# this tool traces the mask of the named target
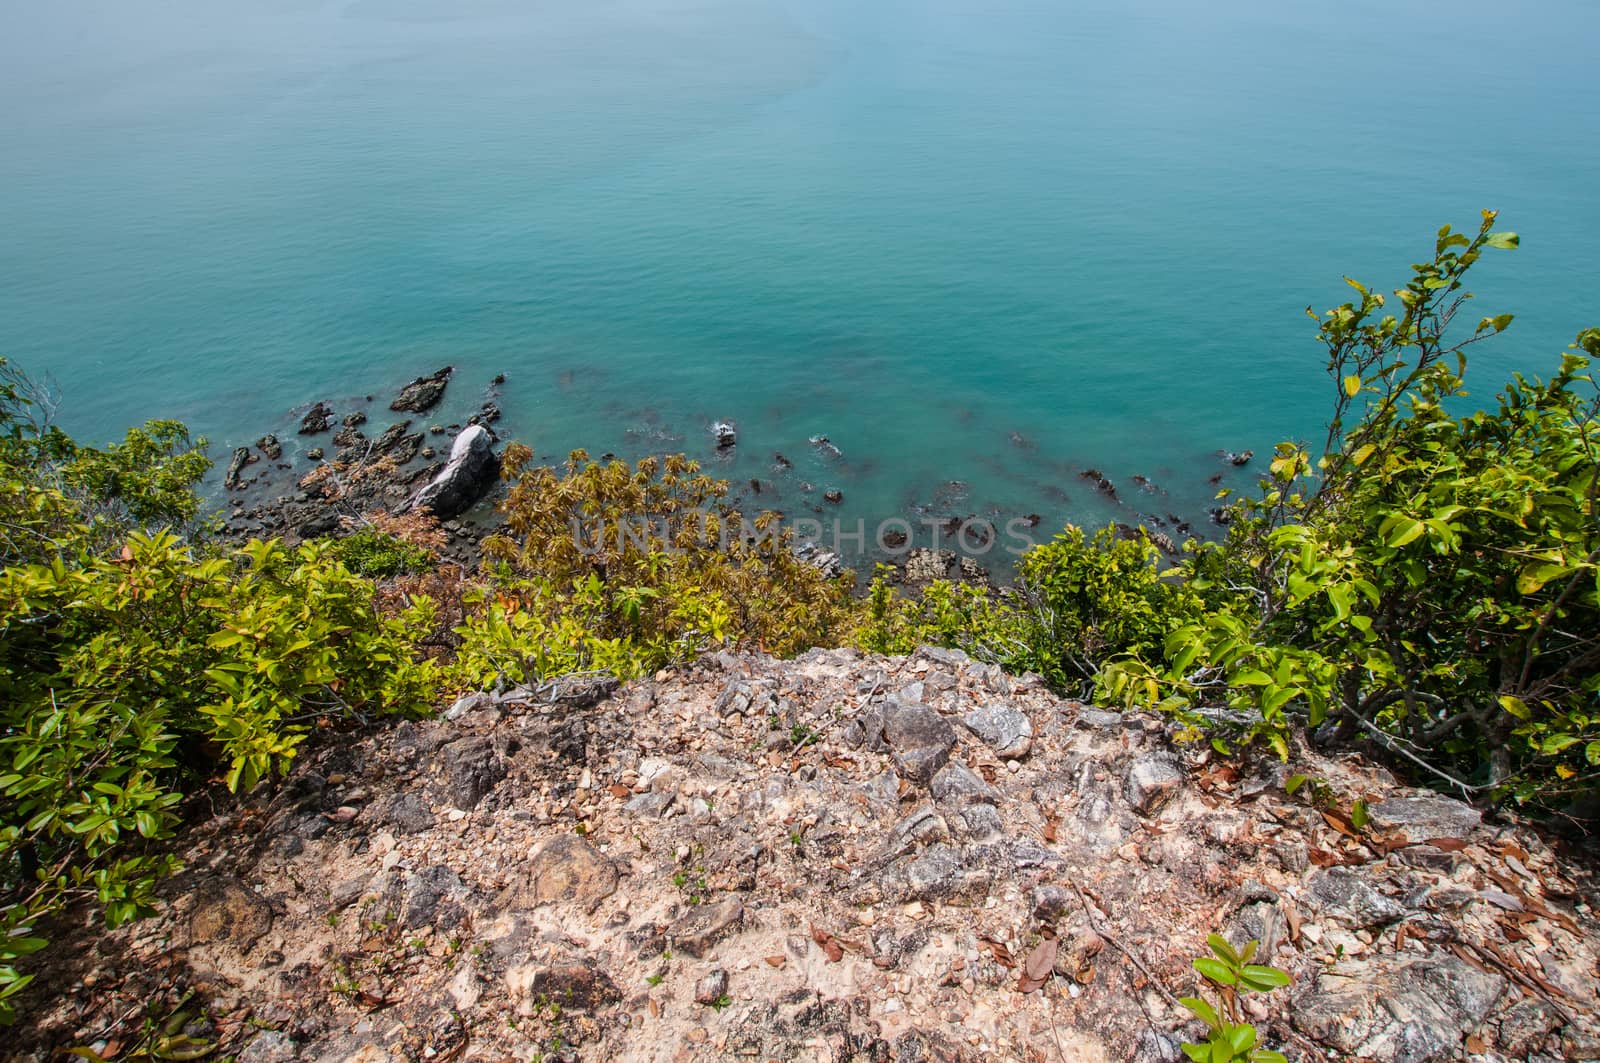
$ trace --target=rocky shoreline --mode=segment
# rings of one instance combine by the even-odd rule
[[[498,487],[497,437],[492,426],[502,417],[498,397],[505,376],[493,378],[478,409],[462,423],[423,422],[440,404],[455,370],[448,366],[407,383],[387,405],[370,396],[341,403],[318,399],[300,417],[296,434],[306,442],[303,465],[286,456],[283,442],[273,433],[233,450],[222,481],[228,503],[221,534],[236,540],[272,535],[282,536],[290,542],[353,532],[378,511],[397,516],[412,510],[425,510],[438,519],[447,539],[441,558],[472,566],[478,561],[480,541],[495,523],[491,500]],[[381,416],[387,422],[381,430],[369,435]]]
[[[589,684],[466,695],[438,719],[321,736],[300,753],[286,782],[239,796],[198,794],[175,846],[189,870],[163,884],[157,916],[107,932],[86,918],[51,932],[59,944],[28,997],[9,1057],[41,1061],[77,1047],[109,1060],[148,1051],[148,1022],[244,1062],[554,1059],[559,1060],[1102,1061],[1181,1063],[1179,1042],[1201,1031],[1176,999],[1199,988],[1191,963],[1215,931],[1291,973],[1291,987],[1245,1005],[1264,1043],[1299,1063],[1327,1059],[1551,1063],[1600,1057],[1598,886],[1583,857],[1510,816],[1492,822],[1458,801],[1406,786],[1359,757],[1222,758],[1157,715],[1101,711],[952,650],[925,648],[906,658],[815,650],[791,661],[728,652],[621,687]]]
[[[378,512],[394,515],[427,508],[439,519],[447,540],[441,558],[472,567],[479,561],[481,540],[501,522],[493,505],[503,493],[495,477],[503,374],[489,382],[476,409],[459,423],[434,418],[455,375],[451,366],[406,383],[387,404],[373,395],[340,401],[321,399],[296,412],[293,453],[280,435],[270,433],[230,453],[221,482],[226,503],[221,534],[237,541],[271,534],[295,541],[356,531]],[[833,573],[851,567],[868,577],[876,564],[889,563],[897,581],[916,587],[944,578],[988,587],[1008,583],[1010,555],[993,550],[1003,534],[1030,542],[1044,521],[1038,514],[962,513],[970,490],[965,483],[950,480],[905,514],[884,522],[856,556],[846,560],[825,539],[804,549],[813,562]],[[729,501],[747,514],[773,507],[785,517],[821,518],[843,502],[843,492],[796,479],[795,463],[781,453],[773,453],[769,478],[733,483]],[[1121,536],[1143,533],[1169,558],[1180,557],[1182,540],[1199,533],[1194,523],[1174,513],[1149,510],[1165,492],[1145,475],[1134,475],[1130,501],[1102,471],[1090,468],[1076,474],[1128,514],[1130,521],[1115,524]],[[712,461],[741,445],[737,425],[720,419],[706,430]],[[426,488],[449,469],[451,451],[459,444],[469,467],[448,491]],[[802,515],[787,511],[774,490],[792,479],[791,492],[806,500]],[[843,463],[843,453],[824,435],[809,441],[824,462]],[[1253,455],[1218,451],[1224,465],[1244,466]],[[1213,509],[1211,524],[1225,523],[1225,513]],[[1028,441],[1013,431],[1012,444],[1026,449]]]

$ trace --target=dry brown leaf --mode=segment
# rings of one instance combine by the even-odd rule
[[[623,800],[629,798],[632,793],[630,787],[620,784],[613,784],[608,788],[612,796],[619,800]]]
[[[1468,843],[1463,839],[1444,837],[1426,839],[1424,843],[1444,852],[1459,852],[1465,849]]]
[[[1057,841],[1059,820],[1056,816],[1047,817],[1042,833],[1042,840],[1048,844],[1053,844]]]
[[[786,960],[783,955],[769,955],[764,958],[766,963],[773,968],[780,968],[784,966]]]
[[[1058,942],[1052,938],[1046,938],[1033,948],[1028,955],[1024,967],[1025,974],[1031,980],[1037,980],[1041,982],[1048,977],[1054,967],[1058,951]]]
[[[1283,910],[1288,925],[1291,943],[1298,944],[1301,934],[1301,918],[1296,908],[1291,905],[1285,904]]]

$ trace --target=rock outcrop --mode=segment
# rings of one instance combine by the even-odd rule
[[[407,384],[390,404],[390,409],[394,411],[420,413],[428,411],[438,404],[442,398],[449,379],[453,372],[453,367],[447,366],[429,376],[419,377]]]
[[[1178,1043],[1201,1032],[1175,999],[1198,988],[1191,964],[1211,932],[1261,941],[1260,959],[1292,973],[1292,987],[1245,1005],[1265,1044],[1295,1059],[1552,1061],[1600,1056],[1594,971],[1600,955],[1590,874],[1531,828],[1483,821],[1474,810],[1353,760],[1223,759],[1155,715],[1114,713],[1051,695],[1035,677],[1015,677],[952,650],[927,649],[907,658],[815,651],[789,662],[731,653],[588,697],[545,703],[526,690],[463,697],[444,718],[325,738],[306,747],[286,783],[219,804],[180,841],[188,871],[164,884],[158,916],[108,932],[76,922],[25,999],[17,1055],[131,1043],[116,1017],[168,1016],[188,990],[209,1017],[195,1035],[242,1060],[560,1059],[567,1060],[1181,1060]],[[1372,819],[1358,828],[1343,810],[1364,798]],[[1320,784],[1286,792],[1290,773],[1311,773]]]
[[[444,468],[413,497],[408,508],[426,509],[440,520],[448,520],[463,513],[484,496],[495,483],[499,472],[499,459],[493,449],[493,438],[487,429],[477,424],[465,429],[454,441]]]

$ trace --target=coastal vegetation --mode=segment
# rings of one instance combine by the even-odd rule
[[[600,463],[577,451],[560,470],[535,465],[526,447],[506,449],[504,527],[487,542],[478,572],[438,563],[438,532],[422,517],[366,513],[351,534],[289,546],[277,540],[232,543],[201,519],[205,447],[174,422],[152,422],[103,450],[80,446],[50,423],[48,395],[0,361],[0,847],[0,1010],[29,980],[16,961],[44,947],[47,922],[71,904],[95,905],[113,925],[149,910],[157,881],[176,866],[161,841],[179,827],[187,797],[212,786],[245,791],[281,772],[311,733],[431,710],[463,691],[591,674],[627,680],[729,645],[785,654],[841,643],[892,654],[933,642],[1042,677],[1054,688],[1172,714],[1190,737],[1229,753],[1251,745],[1288,757],[1297,742],[1365,744],[1424,781],[1488,805],[1511,800],[1556,813],[1593,794],[1600,764],[1600,401],[1588,368],[1600,351],[1600,330],[1583,331],[1547,380],[1516,375],[1486,409],[1464,389],[1469,349],[1510,326],[1510,314],[1468,320],[1465,275],[1484,253],[1517,245],[1488,212],[1473,235],[1440,229],[1433,254],[1391,298],[1352,280],[1355,298],[1318,319],[1333,391],[1328,434],[1320,447],[1281,443],[1255,493],[1229,501],[1226,537],[1190,545],[1171,568],[1142,532],[1068,530],[1020,559],[1014,587],[998,594],[943,580],[911,595],[880,573],[863,595],[803,554],[774,513],[745,518],[720,482],[683,456]],[[1207,1024],[1240,1054],[1249,1051],[1236,1015]]]

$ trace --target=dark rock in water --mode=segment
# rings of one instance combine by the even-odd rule
[[[392,424],[379,435],[373,445],[373,453],[380,455],[387,454],[399,443],[412,423],[408,420]]]
[[[431,446],[428,446],[421,448],[420,453],[423,458],[429,460],[433,459],[438,454],[435,448]]]
[[[881,537],[881,546],[892,549],[905,545],[908,541],[908,534],[898,529],[890,528],[883,531]]]
[[[338,431],[333,438],[334,445],[343,448],[353,447],[363,442],[366,438],[357,425],[347,424]]]
[[[1156,493],[1159,489],[1149,478],[1139,474],[1135,474],[1132,478],[1134,482],[1147,492]]]
[[[730,422],[722,420],[713,423],[710,430],[719,448],[724,449],[734,446],[737,442],[737,431],[735,426]]]
[[[1232,513],[1229,508],[1220,506],[1213,507],[1208,511],[1211,521],[1220,526],[1226,526],[1232,522]]]
[[[493,452],[490,432],[481,426],[471,426],[461,433],[454,442],[444,469],[410,501],[410,508],[427,508],[439,520],[447,520],[462,514],[488,492],[499,474],[499,457]]]
[[[1147,528],[1146,533],[1153,544],[1164,553],[1170,556],[1177,556],[1180,552],[1171,538],[1163,532]]]
[[[785,471],[789,470],[793,468],[793,463],[780,452],[774,454],[774,464],[775,468]]]
[[[1009,439],[1012,444],[1020,449],[1029,450],[1035,449],[1035,444],[1019,432],[1012,430],[1009,434]]]
[[[755,494],[760,494],[762,490],[762,486],[760,480],[756,478],[751,478],[749,481],[749,485]]]
[[[421,413],[433,408],[442,398],[449,378],[453,371],[453,367],[447,366],[430,376],[416,378],[404,387],[397,398],[390,405],[390,410]]]
[[[825,458],[836,459],[842,456],[840,449],[825,435],[817,435],[810,437],[809,441]]]
[[[1042,516],[1036,513],[1032,513],[1027,515],[1024,519],[1028,527],[1036,527],[1042,523]]]
[[[444,434],[446,428],[441,424],[434,424],[429,426],[428,433],[434,435]]]
[[[1223,456],[1229,463],[1235,466],[1242,466],[1247,464],[1253,459],[1253,451],[1246,450],[1237,454],[1230,451],[1224,451]]]
[[[835,489],[829,489],[824,494],[824,499],[828,502],[834,504],[838,504],[842,502],[843,498],[842,491]]]
[[[224,486],[228,489],[236,489],[243,486],[242,473],[246,466],[258,460],[248,447],[238,447],[234,451],[224,479]]]
[[[276,461],[281,459],[283,452],[281,444],[275,435],[267,434],[259,439],[256,444],[257,448],[261,450],[269,460]]]
[[[333,424],[333,407],[325,401],[319,401],[303,417],[298,430],[298,434],[315,434],[328,430]]]
[[[480,408],[479,416],[484,424],[491,424],[499,420],[502,415],[502,410],[498,404],[492,401],[486,401]]]
[[[413,460],[419,452],[425,437],[420,433],[402,436],[395,444],[388,454],[397,464],[404,465]]]
[[[1080,473],[1081,478],[1090,481],[1101,491],[1113,499],[1117,498],[1117,492],[1114,485],[1100,470],[1091,468]]]
[[[347,428],[353,428],[365,423],[368,419],[367,413],[360,411],[355,411],[343,417],[341,424]]]
[[[491,384],[495,386],[499,386],[504,384],[506,380],[506,375],[503,373],[498,374],[492,379]]]
[[[315,447],[310,449],[306,452],[306,456],[309,460],[316,461],[321,461],[324,456],[324,449],[320,447]]]

